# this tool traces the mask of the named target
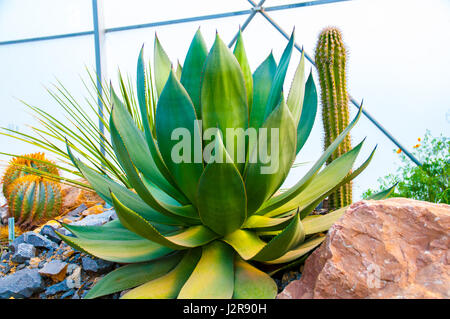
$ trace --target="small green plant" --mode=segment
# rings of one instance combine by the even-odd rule
[[[417,143],[414,147],[413,154],[424,164],[421,166],[417,166],[413,163],[399,150],[394,150],[400,157],[402,164],[397,170],[396,174],[390,174],[378,180],[380,184],[380,189],[384,188],[388,185],[398,183],[395,191],[389,196],[394,197],[403,197],[432,202],[450,204],[449,180],[450,174],[450,138],[442,136],[433,137],[428,130],[423,139],[419,138]],[[367,198],[376,192],[372,188],[363,193],[363,198]]]
[[[130,111],[131,100],[121,100],[111,87],[110,100],[112,106],[108,125],[111,133],[111,147],[130,187],[126,187],[86,165],[72,153],[71,143],[67,143],[67,152],[75,166],[104,200],[114,206],[119,218],[103,226],[88,227],[65,225],[76,237],[59,235],[66,243],[79,250],[106,260],[128,264],[104,276],[85,297],[93,298],[132,288],[121,298],[275,298],[277,291],[275,281],[258,267],[265,263],[280,268],[294,262],[318,246],[324,239],[323,233],[344,213],[345,208],[320,216],[308,216],[324,198],[360,174],[369,164],[374,152],[354,171],[350,172],[363,142],[339,157],[323,169],[325,162],[342,142],[361,116],[361,110],[296,184],[284,192],[278,192],[311,131],[317,110],[317,96],[313,76],[304,76],[304,56],[302,56],[286,100],[283,93],[283,86],[294,43],[294,35],[290,39],[277,66],[271,53],[252,75],[248,64],[241,33],[232,53],[218,36],[209,52],[199,30],[192,41],[182,67],[177,75],[159,41],[155,39],[154,64],[154,82],[146,76],[142,49],[137,62],[137,96],[141,122],[136,123]],[[265,171],[268,156],[277,169]],[[254,131],[259,135],[253,139],[242,133]],[[389,191],[378,194],[374,198],[383,198]],[[203,137],[206,132],[213,133],[210,137]],[[174,135],[183,138],[179,142]],[[229,136],[228,129],[235,133]]]
[[[324,149],[327,149],[330,144],[338,137],[349,124],[349,113],[348,104],[349,100],[346,82],[346,66],[347,52],[343,41],[341,32],[336,27],[327,27],[320,33],[316,48],[315,59],[318,71],[321,90],[322,118],[325,136],[324,137]],[[335,209],[347,206],[352,203],[352,182],[350,181],[343,185],[328,197],[328,204],[331,209]],[[347,135],[344,140],[327,160],[327,165],[351,149],[351,142],[350,135]]]

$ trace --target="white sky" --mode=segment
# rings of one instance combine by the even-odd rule
[[[410,149],[429,128],[434,135],[442,133],[449,136],[450,119],[450,0],[354,0],[354,1],[300,8],[269,13],[289,34],[295,25],[297,42],[312,55],[318,34],[323,27],[333,25],[341,29],[350,54],[348,61],[348,82],[350,94],[359,100],[364,97],[365,108],[401,142]],[[26,132],[25,124],[34,123],[24,111],[24,107],[14,98],[18,98],[56,113],[56,104],[43,89],[58,78],[80,99],[85,95],[79,76],[85,77],[84,66],[94,69],[93,36],[6,46],[0,46],[0,72],[2,80],[0,87],[0,127],[12,126]],[[92,30],[91,0],[0,0],[0,41],[70,32]],[[129,0],[105,0],[104,5],[105,27],[112,27],[245,9],[251,7],[246,0],[173,0],[157,1]],[[247,16],[237,17],[160,27],[156,29],[164,47],[174,62],[178,59],[182,62],[195,32],[199,25],[210,47],[217,29],[224,41],[229,42]],[[359,163],[377,143],[379,148],[370,166],[355,181],[355,201],[367,187],[375,187],[377,178],[395,171],[398,163],[396,154],[391,151],[396,147],[366,119],[362,118],[352,133],[353,144],[368,136]],[[114,81],[117,69],[134,76],[137,55],[141,45],[145,43],[147,57],[151,57],[155,28],[106,34],[106,51],[107,73]],[[287,41],[261,16],[257,15],[244,32],[245,45],[252,69],[256,68],[273,48],[277,61]],[[298,163],[318,159],[323,148],[321,119],[318,115],[311,137],[297,159]],[[27,145],[0,136],[0,151],[20,153],[35,151]],[[307,168],[300,167],[293,170],[287,181],[286,187],[299,179]],[[300,56],[296,53],[292,58],[286,83],[288,88]],[[267,0],[265,6],[298,2],[294,0],[287,1]],[[350,106],[351,112],[355,114],[355,108]]]

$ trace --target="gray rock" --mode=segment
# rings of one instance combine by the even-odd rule
[[[81,268],[82,267],[78,266],[72,271],[72,274],[66,278],[67,284],[69,288],[77,288],[77,289],[81,287]]]
[[[59,283],[56,284],[49,287],[45,290],[45,296],[51,296],[61,292],[65,292],[69,290],[70,289],[67,285],[67,284],[66,280],[64,280]]]
[[[24,235],[21,235],[17,237],[11,242],[13,243],[10,243],[9,248],[8,246],[10,252],[13,253],[17,250],[18,245],[22,243],[25,243],[24,239]]]
[[[19,271],[18,271],[13,274],[0,278],[0,298],[7,299],[11,297],[18,298],[28,298],[34,294],[43,290],[44,286],[43,280],[37,270],[38,269],[24,269]]]
[[[67,275],[71,275],[75,270],[76,268],[80,268],[79,267],[78,265],[73,263],[69,263],[69,264],[67,268]]]
[[[113,210],[109,210],[99,214],[89,215],[83,219],[82,220],[71,223],[71,225],[86,226],[99,226],[104,224],[116,218],[117,218],[116,212]]]
[[[39,270],[39,274],[46,276],[54,276],[60,274],[67,267],[67,263],[59,260],[51,260],[51,261],[45,264],[43,268]]]
[[[87,209],[87,207],[84,203],[82,204],[73,210],[66,214],[66,216],[79,216],[83,211]]]
[[[56,244],[60,244],[62,240],[61,239],[55,232],[53,228],[54,227],[48,226],[50,225],[46,225],[41,229],[40,234],[44,236],[50,240],[56,243]]]
[[[40,234],[34,233],[36,232],[29,231],[24,234],[24,241],[25,243],[33,245],[34,247],[48,249],[55,249],[59,246],[54,242],[52,241]]]
[[[95,259],[88,257],[83,257],[82,260],[82,267],[84,271],[100,274],[102,274],[112,269],[114,265],[114,263],[100,259]]]
[[[18,263],[22,263],[28,260],[36,255],[36,250],[34,246],[30,244],[22,243],[17,246],[17,247],[11,259],[11,261]]]

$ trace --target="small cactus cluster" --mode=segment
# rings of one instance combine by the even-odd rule
[[[62,207],[62,194],[59,184],[43,177],[34,175],[21,169],[21,166],[26,166],[60,176],[58,171],[54,165],[45,158],[44,154],[40,153],[35,153],[13,158],[6,170],[2,180],[3,184],[3,192],[8,204],[9,216],[15,218],[16,225],[23,229],[28,229],[38,224],[48,220],[60,214]]]
[[[346,85],[346,60],[347,56],[346,49],[343,42],[341,32],[336,28],[331,27],[323,29],[320,34],[315,53],[315,60],[318,70],[321,89],[322,117],[325,134],[324,143],[325,150],[349,124],[349,110],[348,108],[349,98]],[[330,209],[335,209],[352,204],[352,183],[350,182],[342,186],[328,197],[328,204]],[[342,155],[351,150],[351,139],[349,133],[344,140],[326,162],[329,164]]]

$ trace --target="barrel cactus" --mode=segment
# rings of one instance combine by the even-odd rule
[[[252,74],[249,68],[241,33],[233,53],[217,35],[209,53],[201,34],[198,30],[190,45],[179,79],[158,39],[155,44],[154,84],[146,70],[142,48],[137,63],[137,94],[142,120],[142,130],[135,124],[128,110],[127,100],[121,101],[112,88],[110,97],[113,107],[109,121],[112,144],[117,159],[126,174],[132,188],[126,188],[100,171],[90,168],[74,155],[67,141],[67,149],[73,163],[101,197],[116,208],[118,219],[101,226],[78,226],[63,224],[75,237],[58,234],[66,243],[79,250],[105,260],[127,264],[109,273],[96,284],[85,297],[93,298],[129,289],[121,298],[275,298],[277,291],[276,282],[259,266],[266,264],[276,268],[288,265],[317,247],[325,239],[322,234],[342,215],[343,209],[321,216],[309,216],[316,206],[333,191],[358,175],[368,164],[373,154],[356,170],[348,174],[362,146],[362,142],[323,168],[324,164],[345,138],[360,117],[360,113],[329,146],[318,160],[296,184],[284,192],[278,192],[311,131],[317,110],[317,94],[312,74],[305,81],[303,56],[300,61],[286,100],[282,91],[294,43],[292,34],[278,65],[271,53]],[[257,129],[257,138],[251,137],[250,129]],[[234,134],[224,134],[230,128]]]
[[[342,133],[349,123],[349,112],[348,105],[349,99],[346,82],[346,61],[347,55],[345,46],[342,39],[342,33],[336,28],[330,27],[324,29],[320,34],[315,53],[315,61],[317,66],[321,91],[322,117],[325,135],[324,142],[324,149],[327,149],[336,138]],[[348,206],[352,201],[352,182],[350,181],[331,194],[328,199],[329,207],[333,209]],[[327,165],[331,164],[334,160],[347,152],[351,149],[351,141],[349,133],[341,143],[327,160]]]
[[[3,193],[6,199],[8,196],[8,189],[11,184],[17,179],[30,173],[24,170],[23,167],[28,167],[49,173],[55,175],[59,175],[58,170],[53,163],[48,160],[43,153],[38,152],[36,153],[28,154],[18,157],[14,157],[10,162],[6,169],[2,179],[3,189]]]
[[[27,229],[40,224],[60,214],[62,207],[62,196],[60,187],[58,183],[48,180],[44,178],[28,174],[17,178],[13,183],[8,186],[8,194],[7,199],[9,212],[9,216],[15,218],[16,225],[23,229]]]

